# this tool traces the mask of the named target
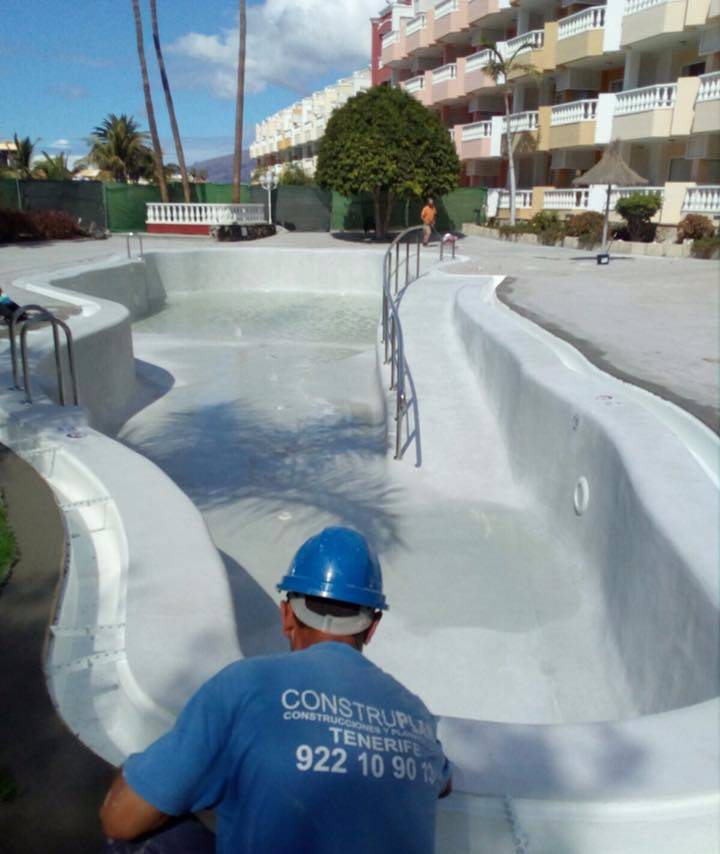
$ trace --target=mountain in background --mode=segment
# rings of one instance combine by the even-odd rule
[[[232,182],[233,160],[233,155],[230,154],[193,163],[193,167],[206,173],[208,182],[215,183],[228,184]],[[249,150],[245,149],[242,154],[241,179],[241,183],[249,183],[250,178],[255,168],[255,158],[250,158]]]

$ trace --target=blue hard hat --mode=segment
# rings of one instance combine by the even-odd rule
[[[277,586],[277,590],[326,598],[381,610],[387,609],[387,605],[382,590],[382,573],[379,561],[364,537],[351,529],[339,527],[328,527],[305,542],[296,553],[285,576]]]

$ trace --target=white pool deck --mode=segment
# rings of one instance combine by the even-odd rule
[[[205,650],[211,663],[285,647],[275,627],[275,580],[299,542],[323,524],[341,521],[368,531],[383,552],[391,611],[367,654],[419,693],[439,716],[496,722],[475,745],[459,721],[446,732],[450,747],[467,753],[467,768],[459,755],[459,794],[440,819],[448,851],[514,850],[507,817],[483,800],[466,800],[484,790],[515,797],[534,852],[637,851],[705,851],[717,807],[717,741],[706,721],[717,707],[701,687],[677,687],[705,701],[687,705],[624,685],[607,632],[601,581],[589,579],[573,538],[548,536],[547,520],[535,511],[537,484],[517,476],[519,450],[508,453],[507,439],[488,395],[478,393],[478,374],[467,354],[485,346],[466,332],[485,311],[484,300],[466,289],[481,275],[513,275],[500,296],[576,342],[583,338],[589,357],[693,410],[708,423],[717,404],[717,268],[709,262],[640,258],[598,269],[580,253],[467,238],[460,247],[464,259],[413,283],[403,301],[402,319],[421,406],[423,468],[393,461],[379,451],[382,414],[365,387],[375,354],[354,343],[343,362],[314,361],[295,343],[214,340],[212,335],[188,342],[138,326],[134,336],[140,388],[118,437],[164,470],[197,505],[224,560],[211,570],[229,576],[234,611],[219,599],[209,612],[221,615]],[[675,458],[670,437],[684,431],[682,417],[655,437],[656,412],[625,400],[615,381],[591,372],[572,381],[601,421],[616,406],[619,430],[653,435],[652,444],[624,463],[634,472],[659,469]],[[665,514],[683,486],[698,498],[694,523],[673,546],[692,553],[705,540],[704,565],[717,564],[717,489],[692,453],[672,471],[676,481],[650,480],[653,501]],[[24,302],[21,285],[48,271],[124,254],[122,237],[105,243],[59,244],[39,249],[0,248],[0,285]],[[127,598],[143,604],[145,642],[158,645],[145,680],[173,666],[168,630],[195,582],[161,602],[172,583],[172,567],[134,567],[143,582]],[[334,241],[328,235],[285,235],[266,242],[279,251],[309,247],[367,253],[367,245]],[[91,431],[82,440],[102,493],[103,477],[118,477]],[[164,686],[172,710],[205,670],[202,666]],[[145,251],[214,247],[209,241],[151,239]],[[675,737],[662,757],[653,751],[668,715],[676,715]],[[492,779],[493,749],[518,760],[504,780]],[[157,536],[157,550],[169,564],[188,546]],[[56,444],[72,445],[63,432],[74,416],[55,411]],[[545,425],[524,419],[516,424],[518,445]],[[125,525],[141,527],[143,509],[117,507]],[[536,347],[528,325],[508,334],[520,347]],[[555,806],[556,822],[532,802],[542,790]],[[142,475],[134,456],[125,452],[127,486]],[[95,552],[116,549],[116,534],[95,536]],[[256,439],[252,459],[237,460],[243,437]],[[13,436],[32,429],[32,413],[19,413]],[[235,647],[217,641],[236,619]],[[111,652],[121,630],[108,624],[107,647]],[[190,521],[192,509],[179,500],[172,510]],[[588,767],[587,756],[608,750],[601,765]],[[570,365],[573,357],[560,348],[554,358]],[[622,805],[604,814],[602,805],[615,798]],[[354,395],[340,402],[349,375]],[[166,586],[151,583],[153,572],[162,572]],[[653,597],[641,586],[626,597]],[[548,478],[548,492],[565,487]]]

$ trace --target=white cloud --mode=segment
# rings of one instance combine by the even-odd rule
[[[61,149],[68,148],[72,145],[69,139],[63,138],[59,138],[50,144],[49,148],[56,149]]]
[[[247,11],[246,92],[254,95],[270,85],[279,85],[303,92],[308,80],[334,69],[360,68],[370,63],[370,18],[378,13],[382,0],[342,0],[331,5],[324,0],[266,0],[265,4],[250,6]],[[238,45],[238,28],[222,30],[219,34],[188,33],[180,38],[168,49],[176,55],[190,61],[193,67],[192,81],[194,85],[208,88],[217,98],[235,98]]]

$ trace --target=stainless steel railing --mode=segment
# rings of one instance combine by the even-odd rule
[[[384,362],[390,365],[390,390],[395,391],[395,420],[396,424],[395,459],[401,460],[409,447],[414,443],[416,456],[416,467],[422,464],[419,410],[415,386],[405,352],[403,333],[399,312],[400,302],[406,287],[421,276],[420,266],[422,226],[414,226],[403,231],[393,240],[384,257],[383,271],[382,340],[384,347]]]
[[[64,331],[72,395],[72,405],[78,406],[78,391],[72,335],[68,325],[42,306],[36,305],[20,306],[14,313],[9,324],[9,334],[14,388],[20,389],[16,335],[17,326],[21,323],[20,338],[20,358],[23,374],[23,384],[27,403],[33,403],[27,343],[27,334],[33,323],[46,322],[51,323],[58,390],[59,405],[66,405],[65,377],[62,362],[59,329]]]
[[[139,257],[140,261],[144,261],[143,236],[141,233],[130,232],[125,235],[126,243],[126,248],[127,258],[131,260],[132,258],[132,250],[131,241],[134,237],[138,240],[139,250]]]

